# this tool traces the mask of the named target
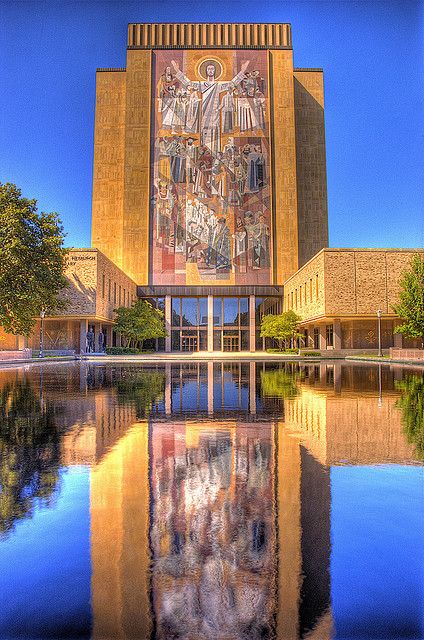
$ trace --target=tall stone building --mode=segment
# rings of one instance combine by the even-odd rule
[[[282,283],[328,243],[323,90],[322,69],[294,69],[290,24],[129,24],[126,69],[99,69],[97,73],[92,244],[137,282],[139,296],[151,298],[165,310],[169,334],[166,350],[233,350],[263,348],[256,325],[265,311],[282,309]]]
[[[70,286],[64,291],[65,310],[44,322],[44,347],[53,352],[99,350],[122,343],[114,327],[116,306],[131,306],[139,296],[164,311],[167,337],[148,345],[157,351],[261,351],[273,344],[259,336],[262,315],[293,309],[301,318],[302,346],[330,356],[398,347],[419,347],[419,343],[394,332],[399,321],[394,311],[399,295],[401,273],[409,268],[413,254],[424,256],[424,249],[328,249],[328,239],[323,76],[322,69],[294,68],[290,24],[129,24],[126,68],[97,70],[92,222],[92,248],[72,250],[66,272]],[[40,321],[29,340],[0,332],[0,351],[23,347],[40,348]]]

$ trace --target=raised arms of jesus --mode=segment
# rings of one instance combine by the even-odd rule
[[[207,81],[192,81],[182,73],[176,61],[172,60],[171,63],[175,71],[176,77],[184,87],[190,86],[194,89],[201,92],[202,97],[201,120],[200,124],[201,144],[208,147],[212,151],[216,153],[219,149],[220,136],[219,117],[219,109],[220,93],[224,91],[228,91],[230,87],[235,87],[239,85],[245,77],[245,73],[250,61],[243,62],[241,69],[234,77],[231,81],[220,82],[215,80],[216,70],[216,65],[212,62],[206,66]]]

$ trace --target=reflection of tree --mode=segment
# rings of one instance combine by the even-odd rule
[[[51,501],[58,483],[60,456],[60,437],[56,427],[54,411],[51,404],[43,401],[33,390],[28,380],[17,384],[7,384],[0,391],[0,483],[1,487],[0,502],[0,536],[5,535],[12,530],[15,522],[20,519],[31,516],[36,498],[48,505]]]
[[[140,372],[126,372],[126,376],[117,381],[116,388],[118,395],[118,401],[125,403],[133,403],[136,409],[137,417],[142,418],[147,417],[154,405],[158,402],[163,399],[165,387],[165,373],[157,371],[142,371]]]
[[[410,375],[405,380],[396,383],[396,388],[401,391],[401,396],[396,405],[402,410],[404,427],[404,431],[409,442],[415,445],[417,454],[419,458],[424,460],[424,378],[416,375]]]
[[[293,372],[289,372],[283,369],[273,369],[275,370],[260,371],[262,397],[292,398],[298,395],[299,391],[297,385],[298,375]]]

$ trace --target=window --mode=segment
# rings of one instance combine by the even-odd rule
[[[300,285],[299,294],[299,307],[303,306],[302,305],[302,285]]]
[[[314,338],[313,336],[314,344],[314,349],[320,349],[320,335],[319,328],[315,327],[314,330]]]
[[[111,302],[111,281],[109,278],[108,285],[108,301]]]
[[[224,324],[228,326],[238,325],[238,298],[224,298]]]
[[[121,306],[121,285],[119,285],[119,306]]]
[[[114,286],[114,304],[116,304],[117,300],[117,285],[115,281]]]
[[[294,304],[293,306],[294,295],[293,290],[290,295],[291,295],[291,303],[290,308],[293,309]]]
[[[304,288],[304,302],[306,305],[307,301],[307,284],[305,281]]]
[[[319,281],[318,274],[316,274],[316,298],[318,298],[319,292]]]
[[[312,277],[310,280],[310,302],[312,302],[312,294],[313,296],[312,287],[313,289],[312,284]]]
[[[333,326],[331,323],[330,325],[326,325],[326,339],[327,347],[331,347],[334,345],[333,340]]]
[[[102,294],[103,300],[105,297],[105,274],[103,274],[102,277]]]
[[[197,298],[181,298],[182,306],[182,326],[198,326],[198,302]]]
[[[221,326],[222,324],[222,298],[214,297],[213,304],[213,325],[216,326]]]

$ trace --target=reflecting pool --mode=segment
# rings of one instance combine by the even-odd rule
[[[173,639],[196,640],[280,639],[397,640],[423,639],[424,519],[424,380],[422,370],[335,362],[313,365],[243,362],[170,363],[146,366],[79,363],[44,363],[0,370],[0,638],[11,640],[17,638]]]

